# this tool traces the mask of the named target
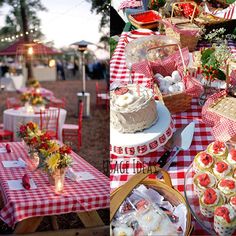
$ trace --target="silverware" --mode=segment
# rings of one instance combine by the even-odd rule
[[[174,141],[176,148],[176,150],[173,156],[168,160],[166,158],[166,162],[163,166],[163,162],[161,168],[165,170],[168,170],[171,164],[174,160],[175,158],[181,150],[188,150],[191,145],[194,133],[195,125],[195,124],[196,123],[192,122],[188,125],[187,125],[177,137]],[[160,178],[161,174],[158,174],[157,177]]]
[[[184,125],[180,128],[175,131],[175,132],[172,136],[164,146],[164,147],[166,150],[166,151],[160,158],[157,163],[161,167],[162,167],[166,164],[167,160],[170,156],[173,150],[176,146],[176,140],[180,138],[179,137],[187,125],[186,123],[185,125]]]

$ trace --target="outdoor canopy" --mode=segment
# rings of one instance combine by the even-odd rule
[[[25,54],[28,47],[32,47],[35,55],[48,55],[61,54],[61,52],[60,51],[49,47],[41,43],[33,43],[35,42],[29,43],[27,43],[23,40],[25,39],[21,39],[8,46],[4,49],[0,50],[0,56],[4,56],[19,55]]]

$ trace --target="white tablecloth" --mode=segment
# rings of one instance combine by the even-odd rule
[[[21,124],[24,124],[30,121],[32,121],[40,125],[40,114],[31,113],[27,113],[25,107],[21,107],[18,109],[8,109],[4,111],[3,118],[4,129],[6,129],[14,132],[14,141],[20,141],[20,140],[19,136],[18,138],[16,132],[18,131]],[[59,126],[59,140],[62,141],[62,127],[65,122],[66,118],[67,111],[63,109],[60,109]]]

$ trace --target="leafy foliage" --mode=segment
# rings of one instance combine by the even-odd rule
[[[39,0],[23,0],[25,1],[19,0],[0,0],[0,6],[4,3],[10,5],[11,9],[8,15],[6,16],[5,21],[5,26],[0,29],[0,32],[1,36],[6,37],[10,35],[14,35],[18,33],[19,31],[23,32],[23,26],[21,14],[21,10],[20,9],[22,4],[25,9],[27,17],[29,29],[35,28],[39,28],[41,23],[39,18],[37,16],[37,12],[40,11],[45,11],[46,9]],[[35,32],[34,32],[33,38],[38,38],[42,36],[43,34],[39,30]]]

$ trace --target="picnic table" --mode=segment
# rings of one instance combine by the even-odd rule
[[[0,165],[0,195],[2,200],[2,204],[0,212],[0,218],[9,226],[15,228],[14,233],[19,234],[23,234],[35,232],[40,223],[45,216],[54,216],[74,212],[78,215],[85,227],[103,226],[104,224],[97,212],[98,209],[109,208],[109,179],[79,156],[72,151],[73,163],[72,167],[75,172],[85,172],[90,174],[91,178],[86,180],[86,179],[76,182],[66,177],[64,189],[63,193],[58,195],[54,191],[53,186],[49,185],[48,176],[40,170],[32,171],[31,170],[32,163],[22,142],[13,142],[8,144],[10,144],[12,151],[11,153],[3,152],[0,153],[1,160]],[[36,183],[36,188],[28,190],[23,189],[19,190],[13,190],[9,188],[8,181],[11,180],[21,180],[24,174],[28,174],[30,178]],[[2,161],[15,161],[20,157],[26,164],[26,168],[20,167],[5,168]],[[4,147],[3,142],[0,147]]]
[[[211,134],[211,128],[206,125],[202,120],[201,112],[202,108],[198,103],[198,98],[192,99],[191,109],[185,112],[177,113],[172,116],[175,128],[177,129],[193,121],[195,124],[195,131],[191,146],[188,150],[179,152],[179,153],[176,159],[171,165],[168,171],[172,180],[173,186],[177,189],[184,195],[184,182],[185,174],[197,153],[206,149],[209,144],[214,140]],[[110,158],[111,160],[110,186],[112,191],[127,182],[132,176],[141,171],[143,167],[151,165],[157,162],[164,153],[165,151],[163,147],[155,151],[142,156],[138,156],[130,157],[111,154]],[[110,73],[111,75],[110,82],[129,83],[130,70],[126,67],[125,49],[127,42],[126,38],[129,32],[123,32],[121,35],[118,43],[110,62]],[[146,86],[150,79],[146,77],[143,74],[132,71],[132,78],[133,82]],[[193,218],[193,224],[194,228],[193,235],[203,235],[208,234]],[[236,44],[231,42],[230,45],[231,51],[234,55],[236,52]],[[203,42],[198,45],[199,50],[202,47],[206,47],[209,45]],[[156,175],[150,175],[150,178],[156,178]],[[124,30],[128,29],[129,25],[127,25]]]

